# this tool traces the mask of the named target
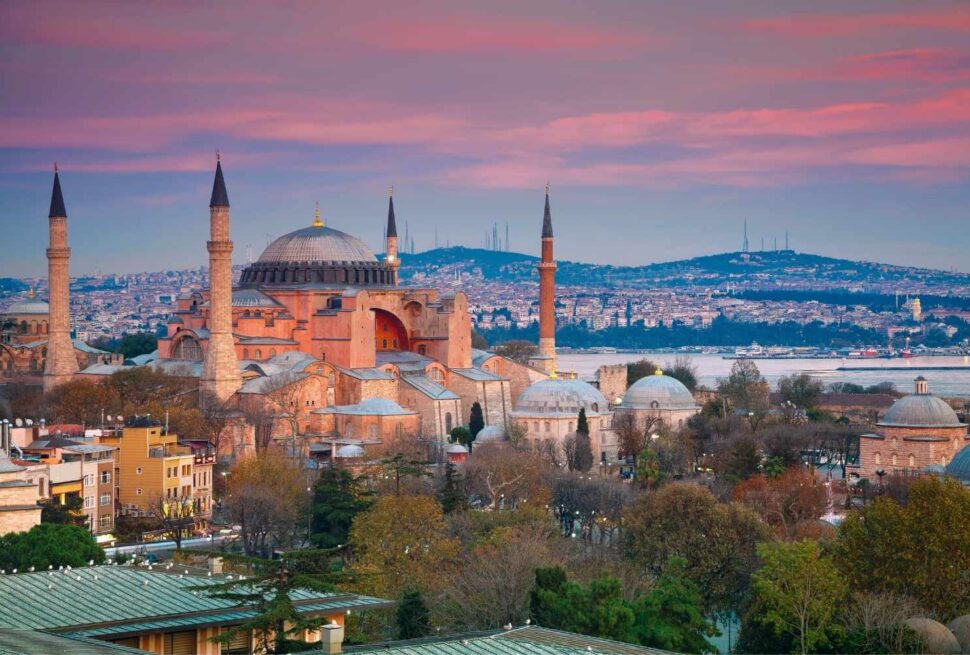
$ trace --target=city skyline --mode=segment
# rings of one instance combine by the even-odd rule
[[[257,257],[267,239],[311,223],[317,199],[329,225],[359,236],[379,252],[387,185],[395,184],[398,214],[421,250],[446,243],[479,247],[485,232],[508,221],[513,250],[536,254],[543,185],[551,181],[560,259],[634,265],[739,249],[745,219],[752,251],[790,234],[794,249],[837,257],[970,272],[958,234],[970,200],[966,183],[970,161],[970,11],[957,3],[869,3],[854,4],[851,14],[832,3],[816,3],[809,14],[762,3],[726,3],[716,6],[611,3],[606,11],[583,5],[498,5],[487,13],[473,5],[424,4],[407,10],[376,5],[289,5],[236,16],[219,3],[177,12],[152,7],[103,4],[6,5],[0,10],[3,50],[0,114],[0,232],[17,237],[17,248],[0,262],[0,276],[43,274],[46,216],[53,162],[59,161],[70,223],[74,273],[131,272],[199,267],[205,262],[204,240],[208,189],[216,149],[222,150],[233,211],[234,261],[244,263],[248,245]]]

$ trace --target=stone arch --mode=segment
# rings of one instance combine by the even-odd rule
[[[203,352],[200,342],[194,336],[186,333],[179,337],[173,346],[172,351],[172,358],[191,361],[201,361],[203,358]]]
[[[407,330],[403,322],[394,314],[384,309],[376,308],[372,310],[375,314],[375,343],[378,351],[398,350],[409,351],[409,340]]]

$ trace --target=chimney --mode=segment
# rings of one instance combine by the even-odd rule
[[[208,560],[208,564],[209,572],[214,575],[223,574],[224,561],[222,557],[210,557]]]
[[[342,643],[344,636],[344,627],[334,622],[329,623],[320,627],[322,651],[330,655],[334,655],[342,653]]]

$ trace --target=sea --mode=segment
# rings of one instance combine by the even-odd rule
[[[964,397],[970,399],[970,356],[927,356],[923,357],[884,359],[875,358],[857,359],[829,358],[825,359],[752,359],[766,380],[775,388],[779,378],[793,374],[805,373],[827,384],[835,382],[850,382],[866,386],[888,381],[893,383],[900,392],[911,392],[916,377],[921,375],[928,380],[931,393],[946,397]],[[561,371],[574,371],[582,379],[592,379],[600,365],[625,364],[647,358],[664,368],[670,367],[678,356],[685,356],[667,352],[601,354],[587,353],[566,353],[558,355],[558,366]],[[692,354],[687,356],[696,368],[700,385],[714,388],[720,379],[727,377],[735,360],[719,354]]]

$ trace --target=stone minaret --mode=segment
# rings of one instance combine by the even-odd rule
[[[71,337],[70,297],[69,288],[69,263],[71,251],[68,246],[67,227],[67,214],[59,180],[59,175],[56,166],[49,215],[49,246],[46,252],[49,265],[49,335],[43,382],[45,392],[51,390],[58,385],[70,380],[79,369]]]
[[[210,238],[208,242],[210,283],[209,314],[209,339],[204,361],[200,389],[204,395],[203,401],[214,399],[220,402],[225,401],[235,393],[241,385],[241,377],[238,366],[232,332],[232,256],[233,244],[229,237],[229,202],[220,161],[217,165],[210,205]]]
[[[391,266],[393,273],[393,285],[397,287],[398,281],[398,273],[400,266],[400,260],[398,256],[398,251],[396,222],[393,201],[393,186],[389,191],[389,199],[388,214],[386,232],[386,261]]]
[[[553,254],[553,232],[549,198],[549,188],[547,184],[546,189],[542,233],[542,239],[541,260],[538,266],[540,277],[539,355],[534,361],[534,365],[549,374],[555,374],[557,368],[555,344],[555,272],[557,267]]]

